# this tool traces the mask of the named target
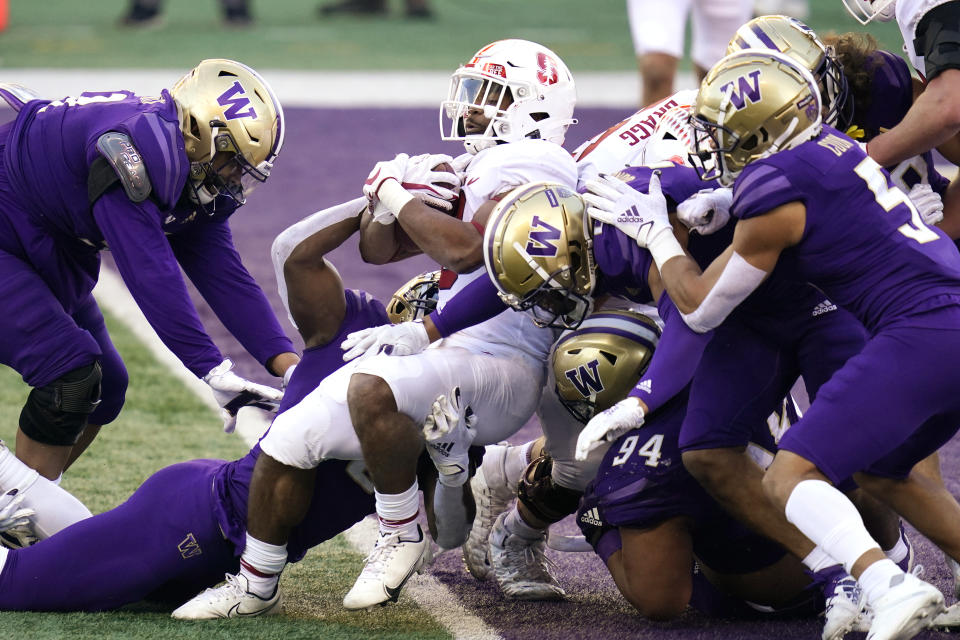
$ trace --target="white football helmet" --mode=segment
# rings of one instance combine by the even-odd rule
[[[690,122],[691,110],[685,107],[680,106],[670,108],[662,117],[644,146],[641,156],[641,166],[654,166],[669,162],[676,165],[690,166],[689,155],[693,149],[693,132]]]
[[[895,19],[896,0],[843,0],[844,5],[851,16],[863,25],[867,24],[874,20],[882,22],[887,22]]]
[[[441,139],[446,140],[462,140],[468,152],[474,153],[502,142],[510,142],[528,138],[544,139],[562,145],[567,127],[577,121],[573,117],[576,95],[573,77],[564,62],[552,50],[533,42],[517,39],[495,41],[484,47],[453,74],[447,99],[441,103],[440,116]],[[471,130],[468,121],[470,114],[480,114],[489,121],[485,130]]]

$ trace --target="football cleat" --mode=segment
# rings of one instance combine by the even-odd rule
[[[932,622],[931,628],[937,631],[952,633],[960,632],[960,603],[956,603],[934,618]]]
[[[822,633],[822,640],[841,640],[849,631],[868,631],[869,625],[864,619],[865,595],[857,581],[844,570],[842,566],[838,565],[825,571],[829,572],[824,589],[825,606],[824,615],[824,625]]]
[[[502,592],[507,598],[538,601],[563,599],[566,594],[550,571],[551,562],[545,555],[545,536],[535,540],[525,539],[509,532],[504,524],[507,513],[502,513],[497,520],[489,537],[489,559],[493,574]]]
[[[477,580],[485,580],[490,576],[491,568],[489,557],[489,536],[498,516],[507,511],[516,495],[515,484],[506,477],[505,464],[510,447],[506,445],[491,445],[486,448],[483,462],[471,480],[471,487],[476,505],[476,513],[470,533],[466,542],[463,546],[463,557],[469,571]]]
[[[960,564],[948,555],[945,552],[943,555],[948,569],[949,569],[953,582],[953,592],[955,598],[960,599]]]
[[[173,611],[171,616],[176,619],[203,619],[238,618],[278,614],[282,612],[282,597],[278,584],[270,598],[262,598],[249,591],[247,578],[241,574],[225,574],[225,584],[207,589]]]
[[[15,488],[0,497],[0,546],[10,549],[24,548],[35,544],[38,540],[31,523],[31,517],[36,514],[35,510],[21,507],[25,495]],[[1,440],[0,446],[4,446]]]
[[[946,611],[943,595],[936,587],[921,580],[912,574],[905,574],[893,577],[890,589],[872,605],[873,619],[866,640],[907,640],[930,626],[935,618]]]
[[[410,577],[424,565],[428,556],[429,544],[418,524],[416,530],[417,539],[409,540],[403,538],[405,532],[397,531],[386,534],[382,532],[372,552],[367,556],[363,570],[354,585],[344,598],[343,607],[349,610],[370,609],[377,605],[385,605],[390,602],[396,602],[403,587]]]

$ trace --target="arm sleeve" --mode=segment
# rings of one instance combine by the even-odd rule
[[[442,337],[446,337],[458,331],[490,319],[509,308],[499,296],[496,288],[490,278],[482,276],[477,278],[448,300],[442,310],[435,311],[429,316]]]
[[[93,209],[94,217],[113,255],[121,276],[134,299],[161,340],[195,376],[202,377],[222,361],[223,357],[203,328],[187,290],[174,254],[159,224],[161,216],[152,198],[136,205],[129,200],[122,189],[118,186],[111,189],[95,202]]]
[[[675,210],[677,205],[701,190],[715,188],[719,186],[714,180],[706,182],[701,180],[696,170],[690,167],[674,165],[660,168],[640,167],[629,168],[628,173],[634,177],[628,183],[636,190],[644,193],[648,192],[650,177],[655,170],[660,172],[661,190],[668,200],[668,206],[669,210]]]
[[[658,304],[658,311],[664,322],[664,328],[648,369],[636,386],[628,395],[641,399],[647,406],[650,413],[663,406],[690,383],[706,346],[712,336],[712,332],[702,334],[694,332],[686,324],[667,293],[663,293]]]
[[[294,351],[292,343],[283,331],[263,291],[244,266],[233,244],[231,233],[226,222],[202,223],[169,238],[175,256],[204,299],[224,325],[257,361],[265,365],[269,359],[281,353]]]

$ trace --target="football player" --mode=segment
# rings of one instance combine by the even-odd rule
[[[947,492],[933,488],[911,471],[915,464],[939,448],[957,430],[960,404],[949,383],[960,347],[954,328],[960,311],[960,259],[946,234],[923,223],[916,209],[873,160],[848,138],[821,122],[819,87],[808,71],[780,53],[748,50],[724,58],[702,84],[692,122],[697,132],[696,153],[702,175],[733,185],[737,230],[731,245],[704,271],[686,257],[670,229],[662,196],[627,191],[610,209],[635,212],[634,223],[619,223],[649,249],[687,324],[702,332],[716,326],[780,264],[799,278],[811,281],[858,317],[870,333],[866,346],[830,379],[803,419],[782,438],[776,459],[764,477],[764,491],[789,520],[858,579],[874,612],[870,637],[912,638],[943,608],[943,594],[890,561],[866,531],[854,506],[833,486],[856,473],[857,483],[897,511],[956,560],[960,551],[960,506]]]
[[[256,509],[250,509],[250,534],[241,571],[252,577],[247,600],[274,597],[289,531],[307,505],[309,471],[325,458],[364,458],[375,484],[381,535],[356,584],[343,601],[347,608],[360,609],[395,600],[408,577],[423,564],[427,543],[417,522],[419,507],[416,462],[424,443],[419,425],[431,411],[436,395],[458,386],[478,416],[496,416],[468,435],[481,445],[496,442],[519,429],[533,412],[542,386],[544,364],[554,334],[536,328],[520,314],[509,313],[447,340],[439,347],[406,359],[383,355],[360,359],[330,376],[296,406],[279,416],[264,439],[251,492]],[[482,227],[499,194],[531,179],[551,179],[575,186],[577,168],[560,145],[572,118],[575,99],[573,80],[563,61],[547,48],[524,40],[502,40],[484,47],[454,74],[449,97],[440,108],[443,138],[462,140],[472,156],[463,176],[462,210],[454,217],[430,207],[404,187],[411,158],[404,155],[377,165],[363,188],[373,203],[372,220],[361,233],[370,255],[394,256],[398,235],[388,226],[399,225],[416,246],[448,270],[441,280],[441,306],[450,295],[480,278]],[[346,359],[359,355],[386,335],[396,337],[396,332],[388,328],[349,336]],[[217,594],[201,594],[192,605],[196,617],[216,617],[210,606]],[[428,338],[421,323],[403,323],[404,338],[423,344]],[[452,473],[461,484],[466,474]]]
[[[960,130],[960,120],[954,107],[960,103],[960,75],[955,33],[960,15],[960,3],[955,0],[842,0],[849,13],[862,24],[875,20],[886,22],[896,19],[904,41],[904,51],[923,83],[915,103],[896,126],[873,139],[868,146],[870,155],[883,166],[893,165],[934,148],[941,148],[945,156],[955,163],[959,161],[957,134]]]
[[[243,266],[232,241],[227,220],[257,184],[268,179],[284,139],[283,109],[262,77],[245,65],[225,59],[205,60],[160,96],[138,96],[128,91],[96,91],[51,101],[3,89],[4,98],[19,109],[16,119],[0,127],[5,153],[0,163],[0,228],[0,294],[16,312],[5,314],[0,323],[5,338],[0,345],[0,362],[18,371],[32,388],[20,416],[16,456],[40,474],[25,474],[0,459],[0,490],[18,489],[42,514],[65,513],[69,522],[91,515],[75,501],[46,502],[52,494],[45,480],[56,480],[120,411],[127,386],[127,375],[91,292],[99,275],[101,250],[109,248],[122,278],[159,337],[190,371],[208,383],[223,411],[225,429],[232,429],[237,406],[252,399],[278,400],[281,391],[239,378],[201,325],[180,273],[182,268],[227,328],[270,373],[282,377],[297,358],[258,285]],[[48,535],[61,524],[36,529]]]
[[[0,548],[0,610],[69,611],[102,611],[145,600],[176,608],[200,589],[218,584],[227,573],[227,583],[217,591],[223,597],[213,602],[223,617],[280,613],[282,602],[279,592],[264,602],[243,600],[231,609],[237,594],[247,594],[249,587],[243,574],[236,575],[247,542],[246,515],[251,507],[250,484],[261,450],[256,444],[247,455],[236,461],[195,460],[169,466],[156,472],[120,506],[79,522],[32,546],[7,552]],[[339,533],[374,510],[372,487],[361,463],[329,459],[316,466],[308,508],[301,521],[291,529],[286,562],[298,562],[309,548]],[[405,285],[386,309],[363,291],[341,290],[339,310],[340,326],[328,341],[332,357],[322,358],[324,344],[312,344],[286,389],[279,411],[283,412],[300,401],[315,385],[304,382],[313,376],[322,378],[343,365],[338,339],[352,330],[384,323],[394,310],[396,320],[413,319],[413,309],[429,310],[436,301],[435,292],[420,283],[434,281],[430,276]],[[23,506],[22,494],[12,491],[0,497],[0,529],[29,525],[43,515]],[[334,225],[311,235],[315,252],[320,244],[333,248],[352,234],[347,225]],[[271,414],[260,407],[241,408],[239,418],[258,422]],[[327,271],[316,278],[335,290],[339,279],[329,262]],[[194,617],[186,604],[175,611],[174,617]],[[336,308],[339,296],[331,296],[330,304]]]

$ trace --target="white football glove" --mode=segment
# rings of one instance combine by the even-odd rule
[[[641,247],[649,248],[656,258],[655,248],[662,245],[667,241],[676,243],[668,217],[666,200],[660,189],[659,172],[655,171],[651,176],[647,195],[639,192],[621,180],[602,173],[597,180],[591,180],[586,183],[587,192],[582,195],[587,204],[586,213],[593,219],[613,226],[635,239]]]
[[[909,192],[908,197],[919,213],[924,223],[929,226],[935,225],[943,220],[943,202],[941,196],[931,188],[930,184],[918,183]]]
[[[408,154],[400,153],[393,160],[377,162],[365,181],[363,189],[363,193],[371,203],[375,203],[378,199],[378,192],[386,181],[391,180],[395,180],[398,185],[402,183],[407,164],[410,158]]]
[[[714,233],[726,225],[730,217],[730,210],[733,197],[731,188],[703,189],[678,205],[677,210],[678,218],[686,227],[702,236]]]
[[[451,211],[460,193],[460,177],[455,173],[440,171],[434,171],[433,167],[443,163],[452,164],[453,159],[450,155],[438,154],[423,154],[409,158],[401,185],[410,192],[418,199],[433,207],[447,211]]]
[[[350,333],[341,344],[341,349],[345,352],[343,356],[344,361],[349,361],[357,357],[382,353],[389,355],[410,355],[422,352],[429,346],[430,341],[422,321],[382,325]]]
[[[579,461],[586,460],[591,451],[604,444],[612,442],[628,431],[643,425],[645,414],[637,398],[628,397],[602,412],[594,416],[583,428],[577,440],[575,451],[575,459]]]
[[[426,449],[438,471],[440,483],[450,487],[462,486],[469,477],[469,449],[476,435],[477,418],[469,405],[464,406],[459,387],[455,387],[449,395],[442,395],[437,398],[424,422],[423,432],[427,445]]]
[[[13,528],[27,527],[31,525],[31,518],[36,515],[35,509],[22,507],[26,494],[16,489],[13,489],[0,497],[0,533]]]
[[[215,399],[221,408],[221,417],[225,423],[223,428],[226,433],[232,433],[236,425],[236,413],[242,407],[248,405],[260,405],[267,407],[279,402],[283,395],[282,391],[275,388],[259,384],[243,378],[232,372],[233,362],[228,358],[202,378],[211,387]]]

